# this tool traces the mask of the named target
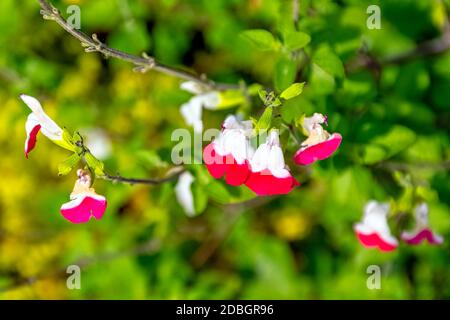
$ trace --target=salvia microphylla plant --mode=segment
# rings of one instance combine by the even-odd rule
[[[296,97],[302,93],[305,83],[293,83],[295,79],[273,91],[258,84],[240,85],[218,84],[206,78],[164,65],[145,55],[139,57],[110,48],[100,41],[95,35],[89,36],[70,27],[57,9],[44,0],[39,0],[44,18],[53,20],[74,36],[79,39],[87,52],[99,52],[106,56],[121,59],[135,64],[136,71],[145,72],[152,69],[172,75],[185,80],[180,87],[194,96],[180,107],[181,115],[196,134],[203,132],[204,126],[202,117],[204,109],[211,111],[237,107],[237,111],[223,119],[219,135],[203,148],[202,156],[206,169],[213,178],[222,179],[232,187],[245,186],[257,196],[271,196],[287,194],[300,185],[285,162],[285,153],[280,138],[286,132],[297,144],[296,150],[291,154],[293,163],[299,166],[307,166],[328,158],[337,151],[342,141],[341,133],[329,133],[324,127],[328,125],[328,117],[320,113],[305,114],[291,123],[284,123],[279,110],[285,102]],[[26,122],[25,157],[34,149],[39,131],[56,144],[73,154],[59,166],[59,175],[65,175],[77,168],[77,177],[69,202],[61,205],[61,215],[71,223],[84,223],[92,218],[101,219],[106,209],[107,202],[105,197],[96,193],[92,185],[96,177],[115,181],[140,183],[154,183],[155,179],[131,179],[109,176],[105,172],[103,163],[96,158],[85,145],[82,136],[77,132],[71,134],[57,125],[44,111],[38,100],[25,94],[20,97],[32,111]],[[388,224],[389,204],[371,201],[365,206],[363,220],[353,227],[362,246],[383,251],[393,251],[399,244],[397,238],[392,235]],[[414,209],[416,226],[411,230],[401,230],[400,237],[406,244],[418,244],[425,240],[432,244],[440,244],[444,240],[432,231],[428,224],[428,205],[419,201]],[[186,213],[192,217],[196,212],[191,187],[197,176],[186,167],[180,172],[175,190],[176,197]],[[291,40],[289,45],[276,40],[268,31],[249,30],[246,35],[254,40],[269,35],[271,46],[288,50],[300,50],[311,41],[309,35],[296,31],[285,38]],[[258,119],[250,117],[250,100],[257,95],[263,103],[262,113]],[[301,142],[296,135],[301,132],[305,137]],[[336,69],[344,71],[343,65]],[[161,182],[171,180],[165,177]],[[78,168],[81,161],[83,168]]]

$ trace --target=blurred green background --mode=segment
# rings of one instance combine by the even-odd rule
[[[175,200],[173,182],[158,186],[133,186],[96,181],[96,191],[109,199],[104,219],[74,226],[62,218],[58,208],[67,201],[76,175],[58,177],[58,164],[69,155],[40,135],[37,146],[28,160],[23,156],[24,126],[29,110],[18,98],[20,92],[39,97],[48,113],[62,126],[85,133],[101,132],[113,148],[104,161],[109,172],[136,177],[158,177],[170,169],[171,134],[174,129],[186,127],[178,109],[191,96],[179,89],[179,79],[151,71],[145,74],[134,73],[130,64],[85,52],[78,42],[53,22],[41,19],[38,1],[1,0],[0,5],[0,208],[0,297],[4,299],[179,299],[260,299],[412,299],[450,298],[450,213],[450,178],[448,170],[450,155],[450,53],[415,58],[399,63],[344,70],[326,65],[350,65],[364,52],[380,60],[415,48],[421,42],[439,37],[445,28],[449,1],[301,0],[299,29],[312,37],[304,51],[311,59],[298,59],[293,54],[259,50],[238,34],[247,29],[264,28],[277,36],[292,20],[292,1],[278,0],[69,0],[52,2],[64,13],[68,4],[80,5],[82,30],[99,35],[108,45],[138,55],[144,50],[162,62],[174,66],[186,66],[217,81],[257,83],[272,87],[275,77],[292,77],[307,83],[303,94],[282,107],[282,118],[289,123],[303,113],[324,112],[330,117],[329,131],[342,133],[343,143],[336,156],[305,169],[295,168],[289,161],[296,147],[286,142],[285,158],[303,185],[286,196],[251,200],[242,189],[226,187],[222,181],[208,181],[195,192],[205,205],[200,215],[189,219]],[[403,199],[411,186],[404,182],[407,175],[430,206],[430,225],[447,239],[442,247],[402,245],[390,254],[365,249],[358,243],[351,226],[361,218],[364,204],[371,198],[386,201]],[[67,290],[65,269],[68,264],[81,265],[81,290]],[[381,6],[381,30],[368,30],[366,9],[371,3]],[[374,264],[382,268],[381,290],[368,290],[366,267]],[[218,127],[228,111],[204,112],[205,127]],[[206,174],[202,165],[189,168],[199,177]],[[317,63],[322,52],[338,61]],[[255,102],[250,116],[258,113],[262,105]]]

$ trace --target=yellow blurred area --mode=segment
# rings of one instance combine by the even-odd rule
[[[298,240],[302,239],[306,237],[310,231],[311,227],[311,222],[309,218],[294,208],[291,208],[276,215],[276,216],[273,220],[273,224],[276,234],[281,238],[290,241]]]

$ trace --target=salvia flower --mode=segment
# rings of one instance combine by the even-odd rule
[[[338,133],[331,134],[322,128],[322,124],[327,124],[327,117],[318,113],[314,113],[312,117],[305,117],[303,121],[303,128],[304,132],[308,137],[301,145],[300,149],[294,154],[294,163],[301,165],[308,165],[313,163],[318,160],[323,160],[331,156],[338,148],[342,140],[342,136]]]
[[[247,187],[260,196],[286,194],[290,192],[293,188],[299,184],[291,174],[288,168],[285,164],[283,153],[280,144],[278,132],[275,130],[270,131],[265,143],[262,144],[258,147],[250,161],[250,175],[248,179],[245,183]]]
[[[185,171],[179,176],[178,181],[175,187],[175,194],[178,201],[181,206],[185,212],[189,216],[195,216],[194,199],[193,194],[191,188],[192,183],[194,182],[194,177],[189,171]]]
[[[402,240],[409,244],[414,245],[420,244],[422,241],[427,240],[431,244],[439,245],[443,243],[443,237],[433,232],[429,226],[428,219],[428,215],[429,211],[427,203],[422,203],[415,207],[415,220],[416,224],[414,229],[410,231],[406,231],[402,232],[401,237]]]
[[[185,90],[195,95],[186,103],[182,104],[180,111],[184,119],[187,124],[193,127],[195,132],[202,132],[203,128],[202,116],[202,112],[203,108],[212,110],[217,109],[221,101],[219,91],[214,91],[208,90],[208,88],[198,83],[191,81],[183,82],[180,87]]]
[[[382,251],[392,251],[398,246],[398,242],[396,238],[391,235],[387,221],[387,217],[389,210],[389,204],[385,203],[380,203],[373,200],[367,203],[364,210],[364,216],[362,221],[354,226],[354,229],[358,238],[362,245],[368,248],[377,248]]]
[[[72,151],[74,150],[72,145],[66,141],[63,136],[63,131],[44,111],[40,103],[36,98],[23,94],[19,96],[31,110],[33,112],[28,117],[25,125],[27,137],[25,143],[25,155],[28,159],[28,154],[34,149],[39,131],[53,142],[62,147]]]
[[[236,90],[234,89],[221,91],[212,89],[204,84],[192,81],[182,82],[180,88],[195,95],[186,103],[182,105],[180,111],[186,123],[194,128],[194,132],[202,132],[203,128],[202,114],[204,109],[212,110],[223,109],[235,106],[245,101],[245,97],[240,90]]]
[[[62,205],[60,211],[64,218],[75,224],[88,222],[93,217],[98,220],[101,219],[106,209],[107,202],[105,197],[97,194],[93,188],[91,188],[91,177],[86,171],[79,169],[77,172],[78,178],[75,183],[74,188],[70,196],[70,201]]]
[[[231,185],[236,186],[244,184],[247,180],[250,173],[248,161],[252,156],[254,151],[248,138],[252,131],[252,125],[251,121],[240,121],[234,116],[227,117],[222,125],[222,130],[218,137],[211,142],[203,151],[203,158],[206,166],[209,172],[214,178],[218,179],[225,176],[226,182]]]

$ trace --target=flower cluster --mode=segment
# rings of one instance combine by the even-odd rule
[[[60,210],[63,217],[73,223],[81,223],[88,222],[92,216],[98,220],[102,217],[106,209],[107,203],[105,197],[98,195],[92,187],[92,180],[89,173],[81,169],[77,171],[78,178],[75,183],[74,189],[70,196],[71,201],[62,205]],[[40,103],[36,98],[26,95],[19,96],[31,110],[32,112],[28,117],[25,125],[27,137],[25,143],[25,156],[28,158],[29,153],[34,149],[37,141],[37,134],[40,132],[56,144],[75,153],[77,146],[67,137],[68,133],[57,125],[44,111]],[[77,153],[75,159],[79,159]]]
[[[365,205],[363,220],[359,223],[355,224],[354,229],[357,236],[361,244],[368,248],[377,248],[381,251],[392,251],[398,247],[398,240],[391,234],[387,220],[390,207],[388,203],[382,203],[372,200]],[[415,207],[415,217],[416,225],[414,229],[410,231],[404,231],[401,235],[401,239],[408,244],[413,245],[417,245],[426,240],[431,244],[443,244],[443,238],[432,231],[428,223],[428,205],[424,202]]]
[[[255,151],[249,139],[253,133],[253,126],[251,121],[240,121],[234,116],[228,116],[222,125],[222,130],[218,137],[204,148],[203,157],[206,166],[210,174],[217,179],[224,177],[227,183],[234,186],[244,185],[260,196],[287,194],[295,187],[299,185],[298,181],[294,178],[285,162],[277,130],[271,130],[264,142],[260,144]],[[322,128],[321,124],[326,122],[326,117],[316,113],[310,118],[304,118],[304,124],[308,137],[294,156],[294,162],[300,165],[306,165],[329,157],[339,146],[342,139],[339,134],[331,135]]]

